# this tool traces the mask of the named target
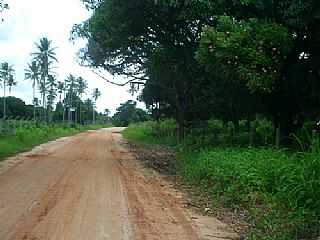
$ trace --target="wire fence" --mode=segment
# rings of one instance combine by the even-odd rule
[[[14,118],[0,119],[0,137],[3,136],[15,135],[16,134],[18,129],[26,129],[39,128],[52,127],[57,126],[55,127],[72,128],[81,128],[81,126],[98,125],[110,124],[111,123],[106,121],[100,120],[94,121],[84,121],[80,124],[81,123],[77,123],[68,121],[55,121],[51,122],[39,121],[34,121],[33,118],[17,117]]]
[[[9,118],[5,120],[4,119],[0,119],[0,135],[13,135],[15,134],[17,129],[22,128],[30,128],[35,127],[38,125],[39,127],[39,123],[34,122],[32,119],[33,118],[23,118],[17,117],[15,118]]]

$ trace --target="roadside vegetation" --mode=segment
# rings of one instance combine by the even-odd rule
[[[219,120],[209,121],[205,129],[191,130],[182,143],[178,144],[176,138],[176,123],[172,120],[159,122],[148,122],[132,125],[124,131],[124,136],[130,140],[142,143],[164,145],[174,147],[179,157],[176,163],[177,174],[181,176],[186,183],[191,185],[210,196],[212,200],[211,204],[213,208],[222,206],[233,209],[244,210],[248,222],[251,226],[245,239],[285,240],[298,239],[316,239],[319,235],[320,206],[318,200],[320,196],[320,146],[318,141],[313,141],[310,148],[304,152],[293,149],[280,149],[271,146],[268,129],[270,124],[265,120],[257,121],[255,129],[257,133],[254,141],[250,144],[249,135],[244,126],[239,134],[234,135],[234,130],[231,123],[225,125]]]
[[[48,124],[35,123],[31,121],[16,121],[13,120],[9,121],[4,122],[6,123],[0,121],[0,160],[2,160],[6,157],[13,155],[17,153],[29,150],[33,147],[38,145],[58,138],[67,136],[82,132],[88,130],[92,130],[109,127],[110,125],[101,124],[99,125],[75,125],[72,127],[66,124],[65,125],[59,124],[54,124],[46,125]]]
[[[253,228],[247,239],[289,240],[296,239],[317,239],[319,235],[319,157],[318,134],[320,121],[319,74],[320,5],[318,0],[254,0],[233,1],[163,0],[120,0],[82,0],[85,6],[92,14],[88,20],[74,26],[71,39],[83,38],[88,43],[81,51],[80,60],[87,66],[91,66],[98,75],[107,82],[122,86],[130,83],[131,92],[141,92],[139,99],[145,103],[153,121],[129,127],[124,133],[129,139],[175,146],[181,156],[178,165],[179,172],[186,181],[198,186],[215,198],[214,203],[220,201],[223,205],[248,209]],[[124,81],[112,82],[107,72]],[[168,122],[163,119],[175,119]]]
[[[217,1],[205,0],[82,0],[84,6],[90,13],[89,19],[75,25],[71,32],[71,40],[83,39],[87,45],[78,51],[79,62],[86,67],[91,67],[94,73],[107,83],[119,86],[130,85],[130,93],[140,93],[138,99],[146,104],[148,114],[136,108],[136,104],[130,101],[121,105],[112,119],[115,125],[124,126],[141,121],[154,120],[142,124],[132,125],[124,133],[128,139],[148,143],[169,145],[175,148],[180,156],[177,165],[178,172],[186,182],[199,187],[214,198],[213,204],[219,203],[232,208],[242,208],[248,211],[248,220],[253,226],[246,239],[282,240],[316,239],[320,236],[319,175],[320,87],[320,9],[319,0],[243,0],[239,1],[221,0]],[[31,81],[34,95],[33,120],[49,123],[59,121],[70,124],[96,122],[96,102],[100,95],[98,89],[94,89],[89,99],[83,99],[87,86],[85,78],[71,74],[61,79],[52,71],[57,63],[54,44],[48,38],[43,38],[36,44],[26,71],[26,79]],[[0,113],[4,120],[11,116],[8,106],[7,91],[16,85],[14,66],[4,61],[0,66],[0,80],[3,90],[3,109]],[[110,122],[109,110],[100,116]]]
[[[100,89],[95,88],[88,92],[88,85],[87,80],[80,76],[75,76],[73,73],[66,76],[59,76],[57,73],[57,65],[59,61],[56,53],[57,49],[52,41],[46,37],[43,37],[34,43],[34,48],[30,55],[29,63],[26,63],[25,74],[24,79],[21,79],[16,76],[15,66],[6,61],[0,62],[0,87],[3,93],[0,99],[0,160],[11,155],[27,150],[37,145],[57,138],[74,134],[82,131],[106,127],[111,125],[110,110],[106,108],[103,113],[97,113],[96,104],[101,95]],[[21,99],[11,96],[13,88],[20,84],[23,80],[30,82],[30,89],[32,93],[32,103],[28,105]],[[0,0],[0,13],[9,9],[7,2]],[[5,24],[4,20],[1,24]]]

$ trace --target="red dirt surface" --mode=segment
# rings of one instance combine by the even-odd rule
[[[1,163],[0,174],[0,240],[7,240],[174,240],[238,239],[237,235],[232,232],[226,225],[213,218],[197,216],[186,208],[184,198],[159,176],[152,171],[144,168],[122,144],[123,140],[120,134],[121,128],[111,128],[97,131],[91,131],[39,146],[30,152],[15,156]]]

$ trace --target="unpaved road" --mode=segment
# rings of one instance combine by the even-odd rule
[[[7,240],[145,240],[183,240],[218,239],[236,239],[237,235],[233,233],[223,224],[215,219],[196,216],[184,207],[183,198],[158,176],[143,168],[139,163],[123,146],[121,136],[118,132],[122,129],[113,128],[79,134],[73,137],[65,138],[38,147],[30,152],[18,155],[2,163],[0,178],[0,240]]]

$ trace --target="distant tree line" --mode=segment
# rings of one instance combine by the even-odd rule
[[[0,68],[0,85],[3,91],[3,96],[0,100],[2,107],[0,113],[0,117],[4,120],[15,117],[30,117],[30,108],[32,108],[32,117],[34,121],[76,123],[95,123],[97,119],[101,120],[101,115],[96,112],[96,101],[100,98],[101,94],[100,90],[96,88],[92,90],[91,98],[83,99],[84,96],[88,89],[87,81],[83,77],[70,74],[62,81],[58,79],[60,77],[54,72],[55,66],[58,61],[55,50],[51,41],[47,38],[42,38],[39,42],[35,44],[37,51],[31,54],[31,61],[25,70],[25,79],[31,82],[33,97],[32,105],[27,105],[20,99],[12,97],[7,97],[8,92],[10,94],[13,87],[17,85],[15,74],[14,66],[6,62],[1,63]]]
[[[112,123],[116,126],[126,127],[130,124],[135,123],[147,121],[151,119],[150,115],[145,111],[143,109],[137,108],[137,104],[135,101],[129,100],[118,107],[115,114],[113,115],[112,119]]]

